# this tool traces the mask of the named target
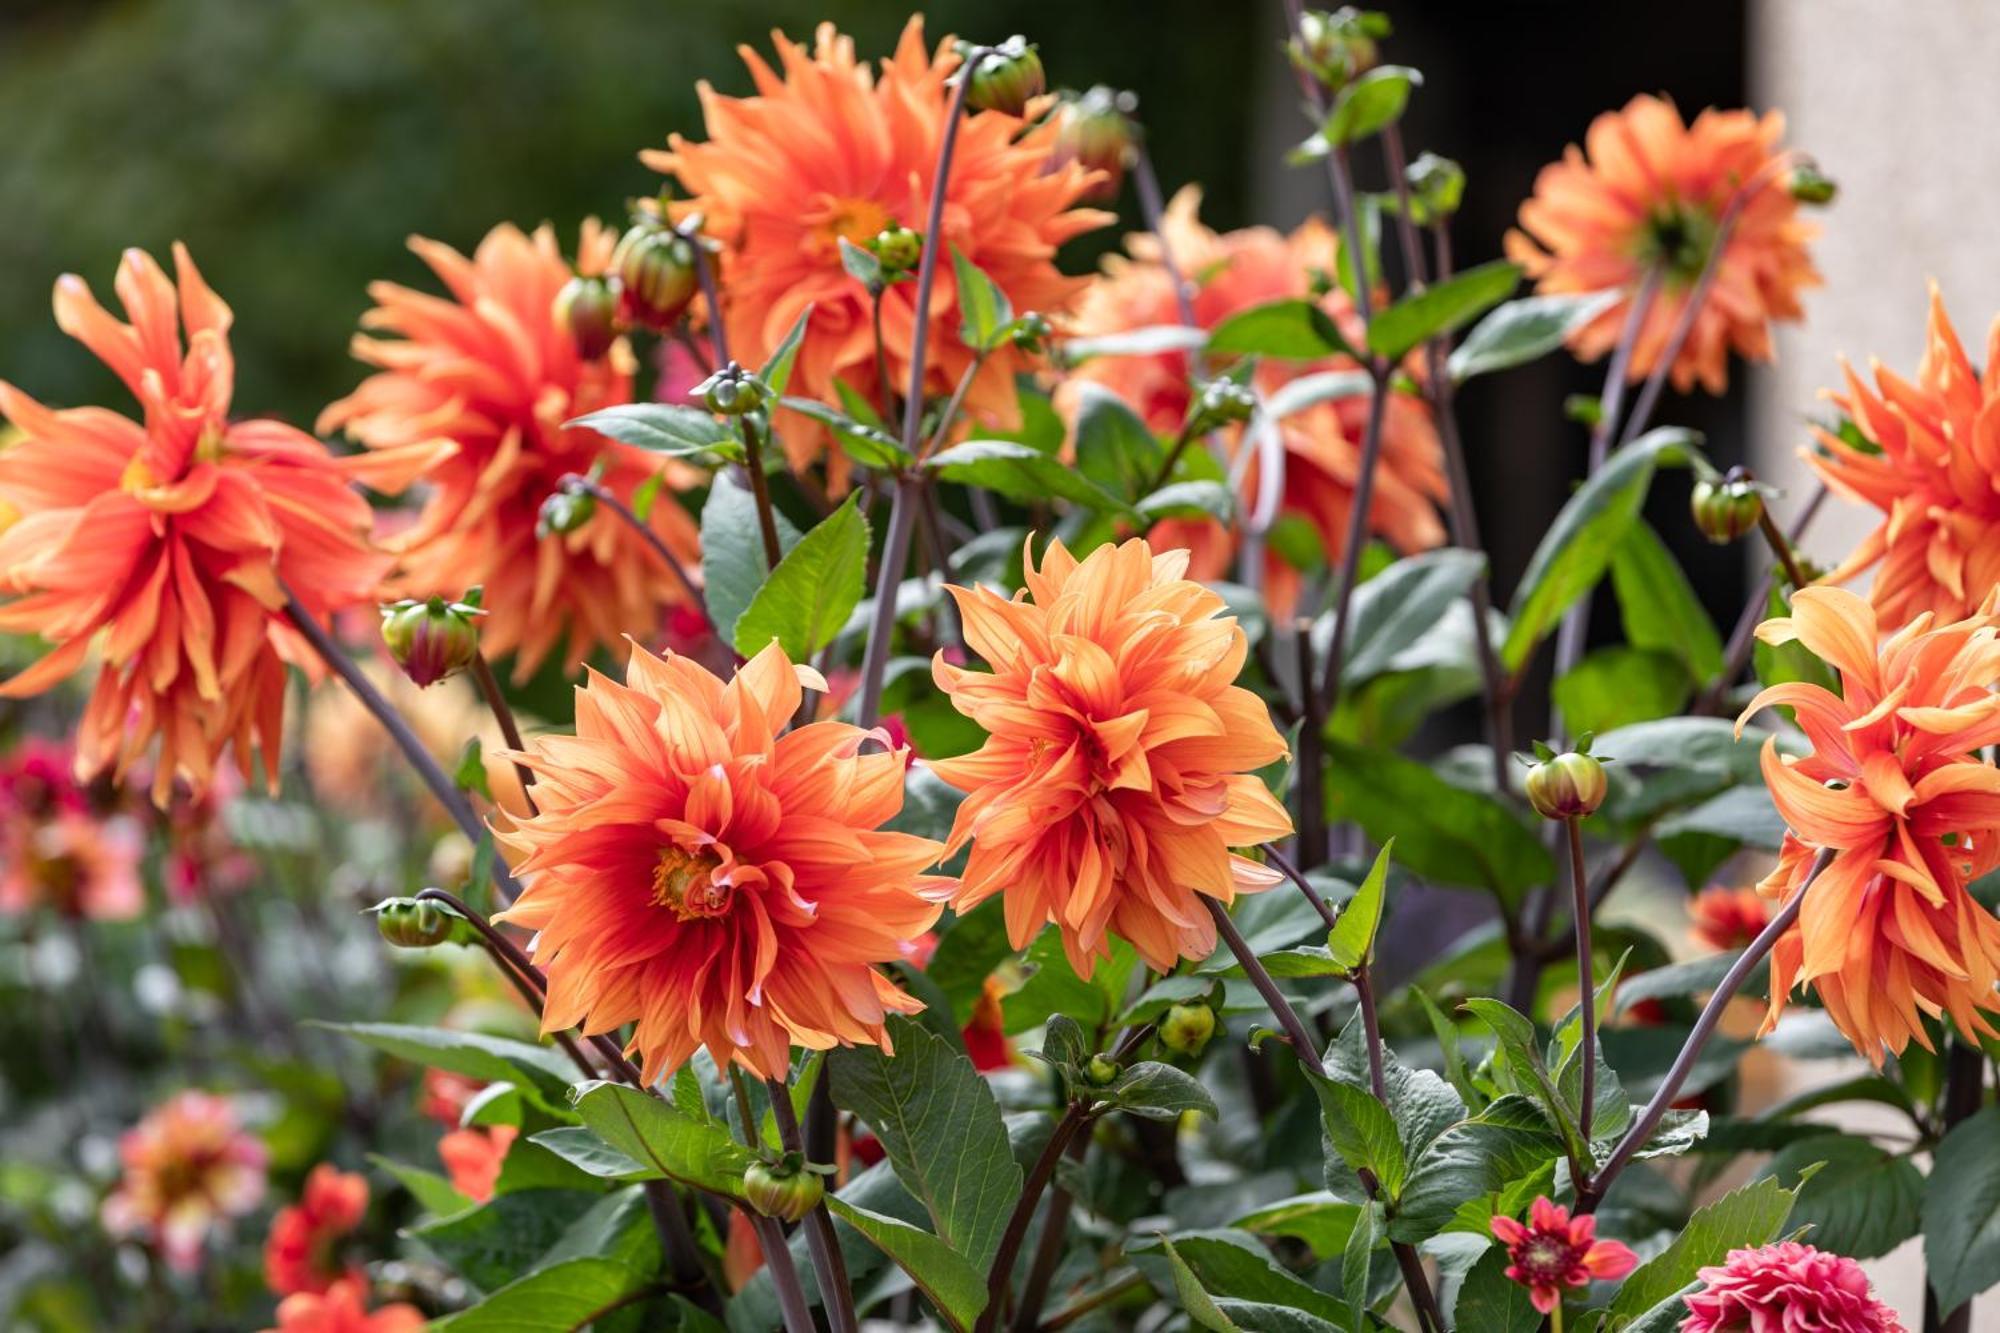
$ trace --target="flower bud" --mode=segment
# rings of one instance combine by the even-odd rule
[[[1691,491],[1690,507],[1695,526],[1712,544],[1725,545],[1735,541],[1757,527],[1764,510],[1763,497],[1756,483],[1747,480],[1727,478],[1719,481],[1702,480],[1695,483]]]
[[[1037,355],[1043,351],[1052,332],[1051,326],[1045,317],[1038,313],[1030,311],[1020,316],[1014,321],[1014,328],[1010,338],[1016,348]]]
[[[1190,1056],[1199,1055],[1214,1034],[1217,1024],[1215,1011],[1204,1002],[1173,1005],[1160,1021],[1158,1031],[1164,1046],[1177,1053]]]
[[[891,223],[869,241],[867,248],[878,260],[886,278],[913,270],[921,257],[922,239],[916,232],[898,223]]]
[[[1080,96],[1066,99],[1055,113],[1056,132],[1051,157],[1052,168],[1074,161],[1105,176],[1083,196],[1094,203],[1115,200],[1135,149],[1137,130],[1131,118],[1138,106],[1134,94],[1099,85]]]
[[[538,515],[536,531],[538,539],[545,539],[551,535],[566,535],[578,531],[594,517],[597,500],[587,491],[564,488],[549,495],[543,503]]]
[[[1044,70],[1036,48],[1018,34],[980,54],[974,66],[964,76],[970,79],[966,105],[977,111],[996,111],[1013,116],[1024,115],[1029,101],[1045,92]]]
[[[745,1196],[752,1208],[762,1215],[793,1223],[800,1221],[820,1203],[824,1191],[820,1176],[804,1168],[796,1153],[789,1153],[778,1163],[755,1162],[745,1172]]]
[[[1792,197],[1799,202],[1811,205],[1825,205],[1831,203],[1838,193],[1838,186],[1836,182],[1822,173],[1816,164],[1809,160],[1800,162],[1793,167],[1786,182],[1787,188]]]
[[[1411,162],[1406,173],[1406,182],[1410,197],[1413,220],[1419,225],[1428,226],[1449,218],[1457,212],[1461,203],[1466,182],[1464,170],[1457,161],[1429,152],[1424,152]]]
[[[768,397],[768,387],[755,375],[745,371],[738,363],[732,361],[707,377],[691,391],[689,396],[699,398],[710,411],[719,415],[738,416],[754,411],[765,403]]]
[[[1524,788],[1532,806],[1543,817],[1554,820],[1566,820],[1588,816],[1597,810],[1606,795],[1607,779],[1601,762],[1582,749],[1547,757],[1531,766],[1524,780]]]
[[[1385,16],[1344,6],[1334,12],[1308,11],[1300,16],[1297,32],[1286,48],[1293,64],[1331,90],[1339,90],[1357,76],[1374,67],[1379,58],[1377,39],[1388,36],[1389,26]]]
[[[1186,431],[1191,435],[1200,435],[1228,424],[1246,421],[1255,409],[1255,397],[1247,387],[1225,378],[1218,378],[1205,383],[1190,409]]]
[[[617,338],[618,284],[613,278],[578,276],[571,278],[559,291],[553,306],[555,318],[573,340],[580,356],[587,360],[597,360],[609,350]]]
[[[1117,1079],[1121,1071],[1116,1061],[1102,1054],[1094,1054],[1088,1061],[1084,1072],[1090,1083],[1100,1087],[1107,1086]]]
[[[472,663],[480,651],[476,618],[485,614],[474,601],[448,603],[440,596],[423,600],[407,599],[382,608],[382,637],[391,655],[412,682],[423,688],[457,673]]]
[[[379,934],[384,941],[399,948],[427,948],[448,942],[455,933],[456,921],[435,902],[410,898],[390,898],[381,903],[374,909]]]
[[[694,243],[659,221],[649,218],[636,222],[619,240],[611,258],[611,269],[620,282],[619,311],[625,320],[658,331],[667,329],[683,314],[698,289],[699,281]]]

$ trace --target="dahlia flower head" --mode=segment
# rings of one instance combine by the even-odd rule
[[[1714,884],[1697,894],[1690,905],[1693,937],[1705,947],[1718,952],[1743,949],[1753,942],[1772,918],[1771,902],[1754,887],[1738,888]]]
[[[177,242],[172,279],[142,250],[126,251],[114,282],[129,323],[101,307],[82,278],[65,274],[54,287],[55,320],[115,372],[141,406],[139,421],[99,407],[54,410],[0,381],[0,411],[19,431],[0,469],[0,631],[39,635],[52,645],[49,654],[0,686],[0,697],[20,697],[48,689],[76,672],[96,645],[103,661],[78,736],[78,771],[124,773],[158,742],[152,795],[164,804],[177,775],[205,791],[226,747],[247,776],[253,750],[261,750],[269,780],[275,784],[287,661],[317,673],[312,652],[282,618],[289,591],[315,617],[372,597],[388,563],[371,546],[372,511],[351,482],[396,490],[450,449],[430,438],[363,459],[334,458],[314,437],[274,420],[230,420],[234,367],[228,339],[232,315]]]
[[[331,1285],[323,1293],[303,1292],[290,1295],[280,1302],[276,1311],[277,1325],[264,1333],[421,1333],[429,1324],[418,1307],[405,1303],[393,1303],[369,1310],[366,1280],[351,1276]]]
[[[1311,298],[1317,281],[1335,272],[1339,242],[1331,228],[1314,218],[1285,235],[1262,225],[1219,234],[1199,220],[1200,191],[1191,185],[1176,193],[1161,222],[1168,251],[1189,285],[1195,324],[1208,330],[1246,309],[1277,300]],[[1276,510],[1310,522],[1330,560],[1340,560],[1352,511],[1369,404],[1367,391],[1312,405],[1280,423],[1283,490]],[[1386,404],[1379,464],[1367,529],[1405,554],[1438,546],[1446,536],[1436,506],[1448,496],[1440,445],[1428,407],[1420,397],[1395,392]],[[1127,237],[1124,254],[1110,254],[1078,304],[1069,332],[1083,338],[1183,322],[1159,239],[1149,232]],[[1151,355],[1095,357],[1078,367],[1058,393],[1058,405],[1073,419],[1080,408],[1083,384],[1102,385],[1138,413],[1156,434],[1173,435],[1186,419],[1192,395],[1189,354],[1172,350]],[[1191,576],[1204,581],[1227,576],[1241,535],[1213,518],[1167,518],[1148,533],[1154,545],[1188,548]],[[1351,358],[1333,357],[1317,362],[1268,360],[1257,369],[1257,388],[1267,395],[1302,375],[1361,369]],[[1263,588],[1275,614],[1286,617],[1296,605],[1302,575],[1273,551],[1266,555]],[[1357,346],[1363,341],[1360,322],[1344,289],[1335,284],[1317,300]],[[1262,458],[1252,455],[1243,468],[1239,503],[1246,513],[1254,510],[1263,480]],[[1226,433],[1231,451],[1253,448],[1239,427]]]
[[[648,542],[615,514],[600,510],[576,531],[541,539],[536,532],[541,506],[566,476],[601,467],[600,483],[622,501],[663,468],[671,488],[683,488],[695,475],[684,466],[565,422],[631,400],[633,357],[621,340],[598,359],[585,359],[554,309],[556,295],[574,274],[549,226],[528,235],[505,223],[491,230],[470,257],[436,241],[413,237],[409,244],[449,292],[442,298],[384,281],[369,287],[374,302],[351,346],[355,358],[377,368],[353,393],[327,407],[317,423],[322,434],[340,430],[371,451],[396,451],[424,441],[449,441],[450,454],[426,472],[427,497],[414,522],[386,541],[397,562],[386,595],[457,598],[475,584],[485,588],[482,646],[491,657],[515,653],[515,679],[524,680],[557,648],[571,669],[596,648],[615,645],[630,626],[658,623],[663,609],[683,603],[686,593]],[[682,506],[664,499],[653,506],[647,523],[684,565],[697,561],[699,534]],[[592,220],[583,225],[577,271],[602,272],[615,239]]]
[[[1848,415],[1870,448],[1860,448],[1830,430],[1814,430],[1819,447],[1801,454],[1834,493],[1881,511],[1883,521],[1827,579],[1839,583],[1874,569],[1869,598],[1885,624],[1903,624],[1926,610],[1947,621],[1970,615],[2000,581],[2000,496],[1992,482],[2000,470],[2000,318],[1989,328],[1983,372],[1968,358],[1935,285],[1931,286],[1926,345],[1913,383],[1876,363],[1872,389],[1844,363],[1845,390],[1827,395]]]
[[[1533,1308],[1545,1315],[1558,1308],[1565,1290],[1586,1287],[1593,1279],[1616,1280],[1632,1272],[1638,1262],[1635,1252],[1619,1241],[1596,1238],[1596,1216],[1587,1214],[1571,1217],[1568,1210],[1541,1195],[1532,1203],[1527,1224],[1505,1215],[1496,1215],[1491,1222],[1492,1235],[1507,1247],[1509,1262],[1504,1275],[1529,1289]]]
[[[989,733],[979,750],[930,765],[938,777],[965,792],[945,849],[972,848],[954,907],[963,912],[1002,892],[1009,939],[1017,949],[1054,921],[1070,964],[1087,978],[1118,933],[1158,972],[1214,952],[1217,928],[1201,897],[1222,903],[1280,882],[1276,871],[1229,850],[1290,836],[1291,818],[1254,772],[1288,752],[1258,696],[1235,684],[1248,652],[1246,636],[1217,594],[1185,577],[1190,556],[1183,549],[1160,552],[1136,538],[1077,559],[1057,540],[1039,562],[1024,557],[1026,588],[1009,599],[986,587],[952,588],[968,644],[992,669],[978,672],[936,657],[933,675],[956,709]]]
[[[707,140],[671,135],[668,149],[642,152],[645,164],[674,178],[687,197],[672,206],[677,220],[700,216],[704,233],[718,242],[722,317],[732,354],[745,365],[762,364],[810,307],[789,392],[838,406],[837,380],[874,403],[884,398],[875,367],[872,297],[842,266],[840,241],[864,246],[892,223],[922,233],[950,111],[950,79],[961,62],[949,35],[928,51],[921,17],[912,17],[878,74],[857,58],[852,39],[821,23],[810,47],[773,32],[776,70],[750,47],[739,48],[754,85],[753,95],[733,98],[699,85]],[[1073,162],[1055,163],[1056,123],[979,110],[962,118],[938,236],[923,239],[955,249],[1003,290],[1016,312],[1066,312],[1084,283],[1057,271],[1054,255],[1064,241],[1110,221],[1112,214],[1076,206],[1101,175]],[[940,250],[930,302],[923,383],[925,394],[948,395],[976,356],[958,335],[963,321],[949,250]],[[967,414],[990,427],[1017,425],[1015,374],[1029,367],[1025,353],[1008,345],[988,355],[965,397]],[[881,295],[882,337],[891,391],[901,395],[909,384],[917,319],[915,282],[891,284]],[[822,425],[781,412],[778,431],[795,470],[823,456],[837,486],[850,468]]]
[[[119,1150],[124,1169],[121,1180],[104,1202],[100,1219],[113,1237],[136,1239],[155,1246],[170,1266],[185,1273],[198,1270],[210,1232],[257,1207],[265,1190],[266,1149],[258,1139],[242,1130],[231,1103],[223,1097],[190,1090],[175,1094],[121,1136]]]
[[[1780,757],[1774,737],[1765,742],[1760,761],[1773,801],[1788,826],[1777,867],[1758,888],[1781,905],[1805,890],[1817,854],[1829,850],[1832,859],[1812,883],[1796,922],[1773,949],[1768,1032],[1796,985],[1811,985],[1840,1031],[1878,1067],[1885,1052],[1901,1053],[1911,1039],[1930,1049],[1922,1019],[1948,1014],[1967,1039],[1995,1034],[1985,1014],[2000,1009],[2000,923],[1968,892],[1968,882],[2000,865],[2000,771],[1979,757],[1980,748],[2000,740],[2000,622],[1994,594],[1973,617],[1936,627],[1928,611],[1882,642],[1875,612],[1863,598],[1840,588],[1812,587],[1794,594],[1790,616],[1767,620],[1756,632],[1765,643],[1798,642],[1840,673],[1841,694],[1802,681],[1774,685],[1755,696],[1737,723],[1770,706],[1790,706],[1812,749],[1801,757]]]
[[[1802,318],[1801,292],[1822,282],[1807,249],[1818,228],[1802,217],[1786,181],[1782,114],[1705,109],[1689,124],[1669,98],[1640,94],[1619,111],[1602,113],[1590,124],[1583,146],[1569,145],[1560,161],[1544,167],[1504,244],[1507,257],[1521,264],[1543,294],[1584,293],[1618,289],[1626,294],[1573,334],[1570,347],[1583,359],[1595,361],[1616,346],[1649,270],[1661,273],[1658,290],[1637,332],[1628,374],[1633,381],[1648,378],[1668,354],[1675,331],[1695,293],[1726,214],[1737,213],[1686,338],[1670,366],[1672,384],[1683,393],[1697,384],[1717,395],[1726,388],[1730,353],[1758,362],[1772,357],[1772,323]]]
[[[365,1176],[343,1172],[329,1163],[315,1165],[297,1202],[276,1211],[263,1253],[266,1284],[275,1295],[284,1296],[302,1292],[321,1294],[354,1270],[341,1263],[336,1247],[361,1224],[368,1205],[369,1189]]]
[[[1857,1262],[1793,1240],[1757,1248],[1732,1250],[1724,1264],[1697,1270],[1702,1289],[1684,1298],[1689,1312],[1678,1327],[1685,1333],[1908,1333],[1895,1312],[1876,1298],[1866,1275]]]
[[[546,1032],[579,1025],[590,1035],[635,1023],[631,1044],[650,1083],[705,1046],[721,1067],[736,1062],[763,1077],[785,1077],[792,1049],[871,1043],[889,1050],[886,1017],[923,1008],[878,970],[935,923],[954,882],[921,874],[941,858],[937,841],[880,828],[903,808],[906,754],[884,747],[884,735],[835,721],[787,728],[802,700],[801,681],[825,689],[818,672],[794,665],[774,641],[723,682],[689,659],[632,648],[623,685],[594,671],[576,694],[576,735],[537,737],[518,759],[535,771],[539,814],[498,835],[526,888],[502,919],[536,932],[531,951],[547,973]]]

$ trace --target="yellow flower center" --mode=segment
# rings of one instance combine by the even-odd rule
[[[141,455],[135,455],[127,464],[121,475],[120,486],[124,493],[137,495],[154,489],[161,485],[161,480]]]
[[[837,261],[839,257],[839,241],[843,239],[863,248],[894,221],[888,210],[878,202],[866,199],[836,199],[831,201],[816,219],[815,247],[824,259]]]
[[[720,861],[712,855],[692,853],[678,846],[669,846],[661,851],[652,876],[652,900],[655,905],[669,908],[681,922],[727,916],[733,898],[733,884],[713,880],[713,872],[720,868]]]

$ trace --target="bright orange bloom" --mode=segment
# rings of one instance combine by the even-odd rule
[[[482,1203],[491,1199],[508,1152],[519,1131],[516,1126],[500,1124],[455,1129],[442,1136],[438,1145],[438,1153],[453,1187],[469,1198]]]
[[[1966,355],[1933,284],[1925,349],[1914,384],[1876,364],[1877,390],[1872,390],[1845,364],[1846,393],[1832,395],[1875,451],[1857,448],[1827,430],[1814,431],[1823,449],[1805,451],[1804,458],[1835,492],[1883,511],[1883,522],[1828,579],[1840,583],[1878,565],[1869,598],[1885,623],[1900,624],[1927,610],[1948,621],[1971,614],[2000,582],[2000,499],[1992,480],[2000,471],[2000,318],[1990,327],[1983,374]]]
[[[324,1293],[349,1270],[336,1251],[340,1241],[359,1226],[366,1211],[370,1191],[364,1176],[342,1172],[329,1163],[320,1163],[310,1173],[298,1203],[279,1209],[273,1219],[264,1250],[265,1281],[273,1293],[282,1296],[300,1292]]]
[[[1980,1011],[2000,1010],[2000,923],[1967,892],[1968,881],[2000,865],[2000,771],[1977,757],[1980,748],[2000,740],[2000,621],[1993,598],[1970,619],[1934,628],[1927,612],[1879,647],[1876,615],[1862,598],[1843,589],[1815,587],[1794,594],[1791,616],[1766,621],[1757,632],[1766,643],[1798,642],[1841,672],[1842,694],[1800,682],[1773,685],[1754,698],[1738,723],[1767,706],[1790,706],[1813,749],[1805,757],[1780,757],[1774,737],[1766,742],[1761,764],[1775,804],[1789,826],[1778,867],[1758,888],[1782,903],[1800,892],[1818,850],[1836,853],[1805,899],[1798,922],[1774,949],[1768,1029],[1782,1011],[1793,985],[1811,984],[1840,1030],[1878,1066],[1885,1050],[1900,1053],[1910,1038],[1929,1049],[1921,1018],[1948,1013],[1968,1040],[1995,1033]]]
[[[1564,1289],[1587,1287],[1593,1279],[1616,1280],[1632,1272],[1639,1264],[1636,1253],[1620,1241],[1596,1238],[1596,1217],[1586,1214],[1572,1218],[1567,1209],[1540,1195],[1532,1204],[1527,1225],[1505,1214],[1492,1217],[1491,1232],[1507,1249],[1509,1261],[1505,1276],[1529,1289],[1531,1302],[1536,1310],[1547,1315],[1561,1303]]]
[[[55,411],[0,381],[0,411],[21,431],[0,464],[0,505],[20,515],[0,533],[0,632],[41,635],[55,646],[45,658],[0,686],[0,696],[19,697],[46,689],[74,673],[101,637],[103,665],[78,737],[80,769],[124,771],[159,740],[153,795],[163,804],[178,773],[198,792],[211,783],[217,758],[232,743],[245,774],[256,747],[275,786],[287,660],[317,671],[312,653],[281,618],[288,586],[316,616],[371,596],[386,564],[370,547],[371,511],[349,480],[394,489],[441,451],[433,441],[365,460],[335,459],[311,436],[273,420],[231,421],[230,310],[204,282],[184,248],[175,244],[176,283],[144,251],[126,251],[114,285],[132,323],[110,315],[75,274],[58,279],[54,299],[57,324],[105,362],[140,401],[142,422],[97,407]]]
[[[366,1283],[360,1278],[349,1278],[334,1284],[322,1294],[306,1292],[289,1296],[276,1308],[277,1326],[264,1333],[419,1333],[428,1325],[419,1308],[406,1303],[394,1303],[368,1311]]]
[[[852,40],[821,24],[811,50],[773,33],[781,75],[748,46],[740,49],[756,88],[752,97],[727,97],[701,83],[707,142],[671,135],[668,149],[641,153],[648,166],[675,177],[689,196],[676,210],[701,215],[705,232],[721,241],[720,284],[731,354],[748,366],[763,363],[809,305],[812,312],[789,392],[837,404],[836,379],[879,403],[870,296],[842,267],[840,239],[864,246],[890,223],[923,231],[951,92],[945,83],[960,63],[949,37],[927,54],[921,18],[912,17],[878,78],[856,56]],[[1097,176],[1076,163],[1048,169],[1058,127],[1051,120],[1032,125],[1000,112],[976,112],[963,119],[945,199],[942,242],[963,253],[1006,293],[1017,313],[1065,311],[1083,283],[1059,273],[1052,260],[1063,241],[1109,221],[1112,215],[1076,206]],[[959,336],[962,319],[949,251],[940,251],[931,303],[925,372],[927,393],[949,394],[974,358]],[[1016,423],[1015,375],[1027,365],[1024,354],[1008,346],[990,355],[965,400],[972,417],[997,426]],[[915,282],[892,284],[882,296],[883,339],[892,387],[899,395],[908,386],[915,325]],[[795,468],[823,452],[826,432],[795,417],[780,429]],[[846,476],[846,458],[835,454],[828,466],[836,478]]]
[[[425,439],[449,439],[458,451],[429,473],[430,495],[416,523],[389,543],[399,558],[393,588],[401,596],[458,596],[475,583],[485,585],[484,647],[491,656],[516,652],[515,677],[523,680],[566,638],[565,659],[572,667],[593,649],[660,620],[662,608],[684,601],[684,591],[646,542],[616,515],[601,510],[574,534],[537,539],[539,509],[564,476],[603,463],[602,485],[625,500],[663,465],[655,456],[563,422],[631,399],[631,354],[621,342],[599,360],[584,360],[552,306],[571,273],[548,226],[528,236],[509,224],[491,230],[470,259],[439,242],[413,237],[409,245],[439,275],[450,300],[381,281],[369,287],[377,306],[363,318],[364,327],[390,337],[355,336],[352,352],[379,371],[320,415],[320,431],[342,430],[371,449],[392,449]],[[650,524],[686,566],[697,556],[697,530],[681,507],[665,497],[651,509]],[[601,269],[614,238],[588,222],[580,248],[580,268]],[[670,482],[689,475],[680,465],[667,464]]]
[[[923,1007],[876,969],[935,922],[953,882],[919,874],[941,858],[937,841],[879,829],[903,804],[905,754],[863,747],[882,735],[834,721],[783,730],[802,702],[801,678],[823,689],[825,683],[772,643],[723,683],[689,659],[633,649],[623,686],[595,672],[577,697],[577,735],[536,737],[523,757],[536,774],[540,814],[499,835],[527,888],[502,918],[536,932],[533,953],[548,975],[545,1031],[580,1025],[591,1035],[636,1022],[632,1043],[651,1082],[705,1046],[721,1066],[734,1061],[766,1077],[784,1077],[793,1045],[816,1049],[867,1042],[888,1046],[885,1017]]]
[[[1745,187],[1755,190],[1737,215],[1701,308],[1670,370],[1675,389],[1686,393],[1697,380],[1712,394],[1725,390],[1730,351],[1754,361],[1771,358],[1771,323],[1801,319],[1800,293],[1821,281],[1806,249],[1818,228],[1800,217],[1776,146],[1785,128],[1782,114],[1706,109],[1687,125],[1671,100],[1644,94],[1592,121],[1583,147],[1568,145],[1561,161],[1544,167],[1504,246],[1544,293],[1582,293],[1620,289],[1628,294],[1575,333],[1570,345],[1586,361],[1604,356],[1616,344],[1648,270],[1662,272],[1660,288],[1638,334],[1629,374],[1634,381],[1649,376],[1665,354],[1731,203]]]
[[[1718,951],[1739,950],[1748,946],[1771,920],[1772,912],[1769,901],[1754,888],[1736,888],[1717,885],[1706,888],[1696,895],[1690,906],[1694,937],[1708,948]]]
[[[264,1193],[266,1150],[259,1140],[241,1130],[234,1109],[225,1097],[185,1090],[168,1099],[120,1138],[124,1176],[102,1206],[102,1223],[113,1236],[140,1239],[156,1246],[170,1266],[189,1273],[198,1269],[210,1229],[256,1208]]]
[[[1287,754],[1259,698],[1235,683],[1247,657],[1247,638],[1218,595],[1185,578],[1186,551],[1154,552],[1142,538],[1099,547],[1080,563],[1057,540],[1037,567],[1026,559],[1026,590],[1009,600],[984,587],[953,588],[968,645],[993,667],[977,673],[936,658],[933,674],[956,708],[990,733],[978,752],[932,763],[936,776],[965,791],[946,850],[973,845],[956,907],[962,912],[1004,889],[1008,935],[1017,949],[1054,920],[1072,966],[1088,977],[1116,931],[1158,972],[1214,951],[1216,926],[1197,894],[1226,903],[1279,882],[1277,872],[1227,850],[1289,836],[1293,823],[1253,771]]]
[[[1192,186],[1181,189],[1166,209],[1162,227],[1176,265],[1191,284],[1195,323],[1207,329],[1246,309],[1277,300],[1310,297],[1318,280],[1334,272],[1338,243],[1331,228],[1314,218],[1286,235],[1264,226],[1218,234],[1199,221],[1200,191]],[[1286,418],[1281,426],[1285,483],[1277,513],[1296,515],[1311,523],[1330,559],[1337,561],[1345,547],[1369,405],[1367,390],[1319,403]],[[1439,441],[1423,399],[1398,392],[1385,407],[1384,431],[1368,529],[1405,553],[1435,547],[1446,537],[1435,507],[1447,494]],[[1098,336],[1182,321],[1156,236],[1141,232],[1126,239],[1127,255],[1112,254],[1080,303],[1071,329],[1079,336]],[[1186,352],[1162,352],[1155,355],[1093,358],[1077,369],[1069,384],[1101,383],[1139,413],[1156,433],[1171,435],[1181,429],[1191,401],[1190,368]],[[1190,576],[1205,581],[1227,576],[1239,536],[1214,519],[1172,518],[1155,525],[1148,536],[1156,547],[1180,546],[1191,550]],[[1314,363],[1268,361],[1258,370],[1257,385],[1266,395],[1302,375],[1361,369],[1352,359],[1337,357]],[[1272,552],[1267,555],[1263,587],[1276,615],[1290,615],[1301,583],[1301,572]],[[1362,330],[1348,296],[1336,284],[1318,302],[1359,344]],[[1244,470],[1239,503],[1247,514],[1258,500],[1261,472],[1255,457]],[[1058,400],[1071,416],[1079,406],[1076,389],[1066,386]],[[1240,429],[1231,433],[1231,450],[1245,448]]]

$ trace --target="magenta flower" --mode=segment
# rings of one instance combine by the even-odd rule
[[[1586,1287],[1593,1278],[1618,1279],[1631,1272],[1638,1262],[1636,1254],[1622,1242],[1596,1239],[1594,1216],[1570,1217],[1567,1210],[1543,1196],[1533,1201],[1527,1225],[1503,1215],[1492,1218],[1491,1233],[1507,1247],[1510,1261],[1505,1276],[1529,1288],[1534,1308],[1546,1315],[1559,1306],[1564,1288]]]
[[[1679,1327],[1685,1333],[1908,1333],[1895,1312],[1875,1298],[1866,1274],[1854,1260],[1795,1242],[1782,1242],[1755,1249],[1741,1249],[1730,1252],[1726,1264],[1699,1269],[1703,1289],[1685,1298],[1689,1313]]]

